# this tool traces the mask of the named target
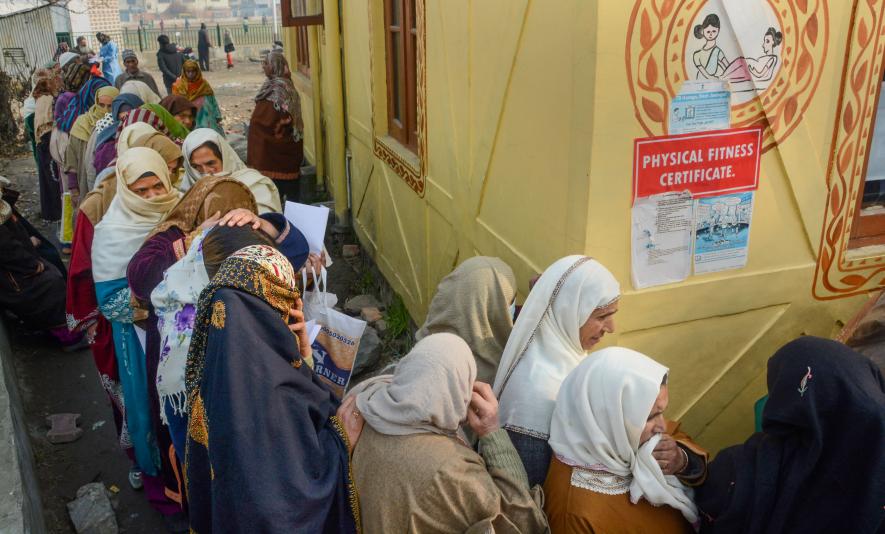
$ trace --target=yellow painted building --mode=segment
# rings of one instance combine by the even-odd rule
[[[641,350],[671,367],[671,417],[681,419],[701,443],[714,450],[747,437],[753,428],[753,402],[765,393],[765,362],[777,347],[802,333],[833,337],[885,279],[885,262],[876,232],[877,215],[857,217],[876,114],[885,44],[885,2],[802,0],[293,0],[302,14],[322,14],[322,24],[285,28],[285,45],[291,60],[301,64],[296,76],[306,123],[306,152],[331,189],[339,216],[349,216],[360,240],[420,324],[439,280],[461,261],[476,254],[498,256],[513,266],[524,299],[530,277],[561,256],[582,252],[598,259],[620,279],[624,293],[615,333],[606,342]],[[718,45],[728,57],[738,51],[755,65],[768,65],[752,92],[732,96],[732,126],[762,126],[764,150],[752,221],[748,264],[742,269],[689,277],[685,282],[637,290],[631,284],[631,181],[634,138],[667,134],[668,105],[684,80],[696,78],[695,52],[710,44],[693,31],[712,12],[721,20]],[[770,27],[781,41],[763,50],[763,36]]]

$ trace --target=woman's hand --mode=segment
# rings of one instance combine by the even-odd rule
[[[232,227],[236,226],[240,227],[248,225],[251,225],[253,230],[258,230],[261,226],[262,219],[256,214],[249,210],[244,208],[237,208],[230,211],[222,217],[219,222],[219,226],[227,226]]]
[[[294,307],[289,309],[289,323],[288,327],[293,334],[298,338],[299,350],[303,359],[307,359],[312,357],[312,350],[307,329],[306,323],[303,312],[303,300],[299,297],[296,301]]]
[[[500,427],[498,416],[498,402],[490,385],[486,383],[478,381],[474,383],[472,397],[468,410],[467,417],[469,426],[478,437],[481,438],[499,429]]]
[[[304,267],[306,269],[310,272],[312,271],[318,274],[322,271],[322,269],[325,265],[323,257],[321,254],[310,253]]]
[[[365,422],[357,408],[355,395],[350,395],[344,399],[336,414],[343,426],[348,439],[349,453],[352,453],[361,435]]]
[[[199,227],[200,230],[205,230],[213,227],[218,223],[221,216],[220,211],[216,211],[212,216],[204,221]]]
[[[657,461],[662,471],[666,475],[674,475],[685,469],[688,463],[686,454],[681,449],[673,438],[673,437],[667,434],[662,434],[661,439],[655,448],[652,454]]]

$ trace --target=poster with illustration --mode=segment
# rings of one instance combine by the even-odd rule
[[[697,199],[695,206],[695,232],[693,262],[695,275],[746,267],[754,197],[754,191],[735,194]]]
[[[686,71],[690,79],[727,81],[731,87],[733,106],[750,100],[767,89],[782,65],[782,54],[783,35],[777,15],[768,2],[747,2],[743,0],[708,0],[695,18],[685,55]]]

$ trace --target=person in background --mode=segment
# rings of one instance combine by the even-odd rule
[[[342,405],[342,416],[365,421],[352,455],[353,479],[360,496],[360,516],[366,533],[407,532],[488,532],[534,533],[547,531],[547,523],[540,505],[543,499],[539,488],[531,488],[518,456],[506,432],[499,426],[497,401],[488,384],[476,381],[476,366],[470,347],[457,335],[443,333],[426,336],[399,362],[393,375],[380,375],[354,387]],[[466,443],[460,429],[464,420],[479,439],[480,453],[474,452]]]
[[[248,18],[249,17],[245,16],[243,18],[243,27],[244,33],[248,33],[249,26],[248,25]]]
[[[176,80],[181,76],[183,63],[185,58],[181,52],[179,52],[175,43],[171,43],[169,37],[164,34],[158,37],[159,48],[157,52],[157,65],[163,76],[163,82],[168,94],[172,95],[172,87]]]
[[[182,74],[173,85],[171,94],[185,97],[194,104],[197,109],[195,124],[196,128],[210,128],[223,136],[224,132],[221,126],[222,118],[219,106],[211,86],[203,77],[198,63],[193,60],[185,60],[182,69]]]
[[[0,256],[0,310],[11,312],[29,329],[37,331],[46,330],[65,347],[72,350],[85,347],[81,343],[83,335],[69,332],[66,325],[65,312],[65,272],[62,262],[49,261],[41,255],[38,247],[49,243],[14,209],[20,193],[9,188],[11,184],[5,177],[0,177],[0,248],[3,252]]]
[[[84,113],[78,116],[70,131],[70,141],[65,156],[65,171],[69,177],[73,174],[76,178],[76,186],[72,182],[69,187],[74,205],[78,204],[81,193],[84,197],[89,191],[88,182],[89,172],[86,165],[92,165],[93,154],[86,154],[86,148],[97,122],[111,112],[111,104],[120,92],[112,86],[104,86],[96,91],[93,105]]]
[[[164,19],[161,18],[159,24],[161,32],[165,30],[165,26]],[[152,23],[153,25],[153,20]]]
[[[678,429],[678,424],[666,420],[662,415],[669,402],[668,369],[644,355],[625,348],[611,347],[592,354],[581,362],[565,379],[558,394],[550,428],[550,445],[554,454],[545,485],[545,508],[553,534],[573,534],[599,532],[652,532],[664,534],[694,534],[699,515],[689,488],[702,482],[706,472],[707,454]]]
[[[542,484],[546,477],[552,455],[548,442],[550,421],[561,383],[569,373],[606,334],[614,331],[613,315],[617,312],[620,287],[613,275],[600,263],[586,256],[568,256],[557,261],[546,270],[530,293],[508,340],[495,378],[494,389],[500,400],[502,421],[519,453],[532,484]]]
[[[189,18],[185,18],[184,25],[184,27],[187,31],[190,27],[190,25]]]
[[[57,46],[55,53],[54,52],[52,60],[58,62],[61,55],[70,51],[70,47],[67,41],[60,41]]]
[[[95,36],[101,44],[99,54],[102,64],[102,76],[112,83],[122,72],[118,58],[119,51],[118,46],[106,33],[99,33]]]
[[[232,55],[235,50],[235,48],[229,29],[225,29],[223,38],[224,42],[224,50],[226,54],[227,66],[228,69],[233,68],[233,57]]]
[[[207,175],[230,176],[245,184],[249,188],[256,200],[259,215],[270,212],[282,213],[282,207],[277,189],[272,180],[259,172],[246,166],[226,140],[213,130],[206,128],[200,128],[193,131],[185,140],[182,146],[186,175],[182,181],[181,190],[185,191]]]
[[[266,79],[255,98],[255,107],[251,116],[247,147],[247,164],[273,180],[279,192],[281,206],[287,200],[296,202],[300,200],[299,189],[300,168],[303,157],[303,121],[301,113],[300,97],[293,84],[288,63],[281,51],[273,50],[267,54],[263,64]]]
[[[186,390],[189,414],[185,464],[191,532],[205,533],[225,531],[279,533],[296,531],[350,534],[357,532],[359,522],[358,497],[350,480],[349,437],[336,415],[339,403],[311,367],[313,359],[300,306],[295,273],[290,261],[270,245],[244,247],[226,259],[200,295],[186,367]]]
[[[95,55],[94,51],[88,46],[87,41],[85,36],[79,36],[76,40],[77,45],[74,51],[78,53],[82,57],[87,57]]]
[[[55,97],[58,91],[57,77],[47,72],[47,76],[38,78],[31,96],[36,99],[33,123],[36,146],[37,167],[39,183],[39,193],[42,219],[51,222],[57,222],[61,219],[62,211],[61,199],[62,188],[59,170],[50,153],[50,146],[52,130],[54,125],[53,106]]]
[[[123,64],[125,68],[124,72],[117,76],[114,82],[115,88],[120,89],[124,83],[130,80],[135,80],[145,83],[156,95],[160,94],[157,84],[152,75],[141,69],[140,70],[138,57],[134,51],[130,49],[124,49],[122,53]]]
[[[695,499],[702,514],[701,533],[723,534],[740,533],[824,532],[881,533],[885,527],[883,500],[885,493],[885,379],[873,361],[836,341],[809,336],[803,336],[786,344],[769,359],[767,366],[768,399],[762,413],[762,429],[742,444],[723,449],[710,464],[706,481],[697,490]]]
[[[464,339],[473,353],[477,368],[477,381],[488,383],[493,382],[506,344],[512,330],[516,299],[516,282],[512,269],[499,258],[476,256],[466,260],[440,282],[429,307],[426,320],[415,336],[418,341],[430,335],[438,333],[453,333]]]
[[[198,33],[198,44],[199,66],[205,71],[211,71],[209,58],[210,48],[212,48],[208,30],[205,23],[201,23]]]

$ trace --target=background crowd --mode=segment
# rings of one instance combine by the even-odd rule
[[[115,45],[105,37],[98,63],[90,63],[91,50],[59,51],[55,60],[37,72],[28,115],[38,164],[42,218],[72,226],[67,270],[54,248],[15,209],[16,194],[4,182],[0,211],[0,244],[12,252],[1,259],[0,304],[33,330],[46,330],[68,347],[88,343],[112,407],[120,446],[133,462],[129,480],[167,520],[169,531],[216,532],[736,532],[880,532],[885,524],[885,381],[879,368],[865,356],[835,341],[804,336],[785,345],[767,361],[768,393],[757,434],[710,459],[706,451],[664,414],[669,404],[669,369],[649,356],[620,346],[594,350],[614,330],[622,292],[618,281],[599,261],[580,255],[563,257],[543,271],[518,309],[514,272],[500,259],[474,256],[441,281],[413,350],[386,373],[356,385],[341,400],[317,377],[303,313],[301,269],[320,270],[324,258],[310,255],[304,235],[281,214],[285,200],[296,200],[303,141],[300,103],[282,50],[272,50],[262,64],[267,78],[256,96],[245,163],[225,140],[220,111],[199,64],[161,36],[164,99],[151,75],[140,71],[135,53],[122,51],[125,72],[117,72]]]

